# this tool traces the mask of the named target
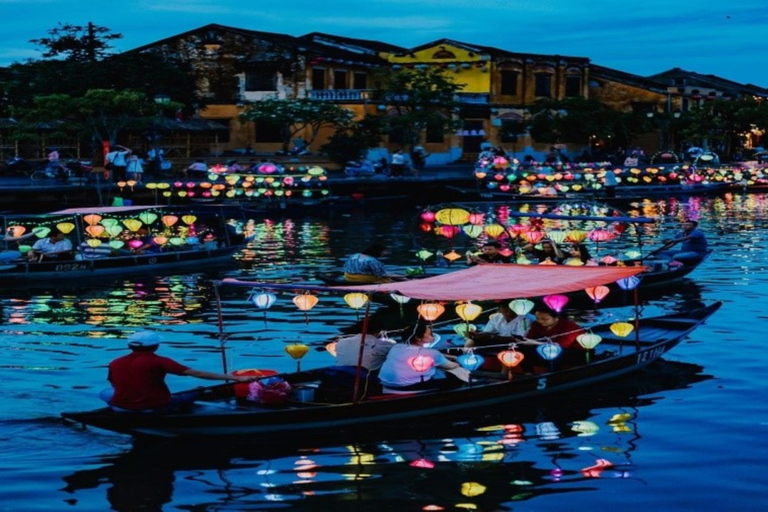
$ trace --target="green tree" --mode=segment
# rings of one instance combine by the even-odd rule
[[[284,152],[288,151],[291,140],[297,135],[309,129],[309,136],[308,145],[314,141],[321,128],[325,127],[334,128],[348,125],[355,116],[352,112],[333,103],[307,99],[288,100],[276,99],[268,99],[248,104],[239,117],[243,121],[256,123],[258,129],[258,123],[277,124],[280,128]]]
[[[452,78],[436,67],[412,71],[407,70],[386,74],[375,79],[377,85],[373,96],[387,106],[387,115],[382,119],[384,133],[399,133],[406,145],[411,147],[419,143],[423,131],[429,126],[431,130],[441,130],[445,133],[451,132],[461,127],[462,122],[453,115],[460,109],[456,95],[465,85],[455,83]]]
[[[573,98],[562,100],[555,100],[547,99],[538,101],[528,109],[532,115],[530,130],[531,136],[539,142],[567,142],[588,145],[591,136],[595,136],[600,139],[616,138],[617,134],[629,139],[640,128],[622,113],[616,111],[594,99]]]
[[[380,117],[367,115],[365,118],[355,121],[344,127],[340,127],[322,148],[328,157],[338,163],[343,164],[351,160],[355,160],[363,156],[369,148],[378,146],[381,140],[381,126]]]
[[[111,47],[110,42],[122,38],[122,34],[112,33],[107,27],[97,26],[90,22],[84,26],[67,23],[61,23],[56,27],[48,31],[48,37],[29,40],[34,44],[41,47],[40,51],[45,59],[62,58],[66,61],[75,62],[95,62],[110,54]]]

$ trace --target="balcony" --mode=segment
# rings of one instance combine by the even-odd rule
[[[490,94],[486,93],[457,93],[457,101],[463,104],[490,104]]]
[[[371,99],[371,90],[363,89],[339,89],[335,90],[327,89],[322,89],[318,90],[307,90],[308,99],[326,101],[365,101]]]

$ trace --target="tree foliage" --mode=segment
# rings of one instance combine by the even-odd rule
[[[322,148],[326,155],[337,163],[343,164],[351,160],[355,160],[363,156],[369,148],[378,146],[382,138],[380,117],[367,115],[363,119],[353,122],[346,126],[340,128],[336,132]]]
[[[456,95],[465,86],[454,82],[452,78],[436,67],[412,71],[405,70],[378,77],[374,97],[387,107],[387,115],[382,118],[382,131],[389,133],[400,132],[406,145],[413,146],[420,142],[421,133],[429,126],[433,130],[441,130],[445,133],[453,131],[461,127],[461,121],[454,118],[454,113],[458,111],[459,105]]]
[[[690,111],[685,112],[679,123],[678,132],[681,138],[694,145],[721,150],[725,155],[730,155],[740,147],[743,136],[753,128],[764,132],[768,131],[768,102],[746,96],[739,99],[731,100],[717,99],[713,101],[707,101],[694,106]]]
[[[50,59],[62,58],[66,61],[75,62],[95,62],[102,59],[111,53],[110,41],[122,38],[121,34],[113,33],[109,28],[95,25],[90,22],[84,26],[67,23],[61,23],[56,27],[48,30],[48,37],[29,40],[34,44],[41,47],[40,51],[43,58]]]
[[[308,145],[314,141],[321,128],[326,127],[335,128],[348,125],[352,120],[354,116],[353,112],[332,103],[308,99],[285,100],[279,99],[268,99],[248,104],[239,117],[243,121],[256,123],[258,131],[258,123],[275,124],[279,126],[284,150],[288,150],[291,140],[297,135],[308,129],[309,133]]]

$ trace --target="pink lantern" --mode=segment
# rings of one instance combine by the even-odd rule
[[[434,212],[428,211],[426,211],[421,214],[421,219],[424,221],[429,223],[434,222],[436,216]]]
[[[440,226],[437,230],[439,234],[448,238],[452,238],[459,232],[459,228],[456,226]]]
[[[144,244],[141,240],[135,239],[128,241],[128,245],[132,248],[137,249],[143,246]]]
[[[258,172],[265,174],[270,174],[275,173],[277,169],[275,165],[270,163],[265,163],[260,165],[257,169]]]
[[[548,295],[543,298],[543,301],[548,307],[557,312],[560,313],[568,302],[568,297],[564,295]]]
[[[469,216],[469,223],[475,225],[482,225],[484,222],[484,214],[480,213],[471,213]]]
[[[590,298],[597,304],[598,303],[609,294],[610,290],[607,286],[602,286],[586,288],[585,291]]]
[[[601,257],[601,262],[607,265],[611,265],[615,264],[618,260],[614,257],[609,255],[602,258]]]
[[[590,231],[588,236],[591,241],[598,242],[604,242],[610,239],[610,232],[599,228]]]
[[[428,371],[434,364],[434,360],[431,356],[419,354],[415,356],[408,359],[408,363],[416,372],[420,373],[424,373]]]

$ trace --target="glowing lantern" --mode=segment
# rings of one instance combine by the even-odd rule
[[[168,240],[168,242],[173,246],[180,246],[184,244],[184,239],[180,237],[173,237]]]
[[[435,218],[435,213],[430,211],[426,211],[421,214],[422,221],[423,220],[428,223],[430,223],[434,222]]]
[[[416,253],[416,256],[423,261],[427,260],[429,258],[435,254],[425,249],[422,249]]]
[[[186,215],[182,216],[182,221],[188,226],[194,223],[197,219],[197,217],[193,215]]]
[[[567,239],[572,242],[577,244],[583,242],[587,236],[587,232],[578,230],[572,230],[567,233]]]
[[[541,357],[547,361],[552,361],[558,357],[562,352],[562,348],[559,344],[553,343],[551,340],[546,343],[537,346],[536,351]]]
[[[523,265],[527,265],[531,264],[531,261],[527,259],[524,255],[520,255],[516,260],[516,264]]]
[[[138,216],[141,221],[145,224],[149,225],[156,221],[158,217],[158,215],[152,212],[146,211],[142,212],[138,215]]]
[[[568,297],[564,295],[548,295],[543,298],[543,302],[551,309],[559,313],[560,313],[568,302]]]
[[[431,302],[433,303],[424,303],[418,306],[417,310],[420,316],[429,322],[433,321],[443,314],[445,310],[444,306],[438,303]]]
[[[107,233],[112,237],[115,237],[121,234],[123,230],[121,226],[119,225],[110,225],[105,228]]]
[[[166,236],[162,235],[158,235],[153,238],[153,241],[157,244],[161,246],[166,245],[164,244],[168,243],[168,239]]]
[[[7,229],[10,231],[10,236],[15,238],[20,237],[26,232],[26,227],[18,225],[14,225],[16,226],[11,226]]]
[[[389,295],[391,296],[390,297],[398,303],[402,305],[410,301],[410,297],[403,296],[395,293],[393,293]]]
[[[579,258],[572,257],[567,259],[564,262],[565,265],[570,266],[583,266],[584,262]]]
[[[434,364],[434,360],[431,356],[419,354],[413,357],[412,357],[407,360],[409,366],[419,373],[424,373],[428,371]]]
[[[581,437],[596,435],[599,431],[599,426],[595,423],[590,421],[581,420],[573,422],[571,430],[578,433],[578,436],[583,436]]]
[[[610,239],[611,235],[608,231],[598,228],[590,231],[588,235],[589,239],[597,243],[604,242]]]
[[[119,249],[123,247],[124,246],[124,242],[120,240],[111,240],[109,243],[110,247],[114,249]]]
[[[446,259],[450,262],[453,262],[463,257],[460,254],[453,250],[451,250],[451,251],[445,254],[444,257]]]
[[[117,225],[119,224],[119,220],[112,218],[101,219],[101,224],[106,227]]]
[[[504,227],[498,224],[490,224],[484,228],[485,233],[489,236],[493,238],[497,238],[506,231],[505,230]]]
[[[609,255],[604,257],[599,260],[603,263],[607,265],[611,265],[615,264],[618,260],[614,257]]]
[[[474,320],[481,314],[483,310],[481,306],[467,302],[469,303],[459,304],[455,309],[457,314],[460,318],[466,322],[470,322]]]
[[[361,293],[356,292],[354,293],[349,293],[343,296],[345,301],[351,308],[355,309],[359,309],[363,307],[369,300],[367,294]]]
[[[518,315],[521,316],[528,314],[533,308],[535,304],[531,301],[526,299],[515,299],[509,303],[510,309]]]
[[[437,211],[435,215],[435,220],[445,225],[456,226],[465,224],[469,222],[469,212],[463,209],[457,208],[448,208]]]
[[[482,356],[477,355],[470,349],[468,353],[462,355],[457,358],[457,361],[461,366],[470,371],[476,370],[482,366],[484,359]]]
[[[609,294],[610,290],[607,286],[602,286],[586,288],[585,291],[590,298],[597,304],[598,303]]]
[[[61,232],[65,234],[69,234],[75,227],[75,224],[68,222],[64,222],[56,224],[56,228]]]
[[[101,245],[102,241],[98,239],[93,238],[91,239],[86,240],[86,244],[91,248],[95,248]]]
[[[131,248],[136,249],[140,248],[144,245],[142,241],[137,239],[133,239],[128,242],[128,244]]]
[[[593,349],[602,341],[602,337],[598,335],[591,333],[586,333],[578,336],[577,341],[582,347],[588,351]],[[589,361],[589,351],[586,354],[586,358],[587,364]]]
[[[462,227],[464,233],[471,238],[476,238],[483,233],[483,226],[470,224]]]
[[[452,238],[459,232],[459,228],[456,226],[448,225],[440,226],[435,230],[436,234],[443,236],[447,238]]]
[[[461,489],[461,493],[465,496],[469,497],[473,497],[478,496],[486,492],[486,487],[476,482],[466,482],[462,484]]]
[[[164,226],[169,227],[171,227],[178,222],[178,217],[173,215],[166,215],[161,218],[161,220]]]
[[[98,225],[90,225],[85,228],[86,233],[93,237],[98,237],[102,235],[103,234],[105,230],[104,226]]]
[[[512,348],[498,353],[497,358],[505,367],[509,370],[516,366],[524,359],[524,355],[521,353],[514,350],[514,348]],[[512,378],[512,372],[508,371],[508,377],[510,381]]]
[[[471,213],[469,216],[468,220],[470,224],[477,225],[482,225],[484,222],[484,214],[480,213]]]
[[[611,332],[617,336],[622,337],[626,337],[634,330],[634,326],[630,323],[626,322],[617,322],[612,324],[611,324],[610,328]]]
[[[100,215],[94,214],[88,214],[83,217],[84,222],[87,224],[91,226],[96,224],[100,222],[102,218]]]
[[[567,233],[561,230],[553,230],[547,232],[547,237],[555,243],[557,244],[561,244],[566,240]]]
[[[32,232],[39,238],[43,238],[47,237],[51,230],[50,228],[42,226],[37,226],[32,229]]]
[[[642,254],[639,251],[635,250],[629,250],[624,253],[627,258],[631,259],[635,259],[641,257]]]
[[[466,338],[469,332],[476,332],[477,328],[475,325],[466,323],[456,323],[453,328],[454,332],[460,336]]]
[[[544,233],[539,231],[528,231],[528,232],[520,234],[520,237],[526,241],[532,244],[536,244],[544,238]]]
[[[632,290],[636,288],[641,282],[641,278],[634,276],[629,276],[631,277],[624,278],[617,281],[616,282],[619,287],[624,290]]]
[[[307,312],[311,309],[317,304],[319,299],[315,296],[305,292],[303,294],[295,296],[292,300],[295,305],[301,310],[305,312],[305,322],[308,323],[308,317]]]
[[[125,225],[131,232],[135,232],[139,230],[143,224],[142,222],[137,219],[127,219],[123,221],[123,225]]]
[[[300,370],[300,360],[309,352],[309,348],[306,344],[291,344],[285,347],[285,351],[297,362],[297,372],[301,371]]]
[[[539,265],[557,265],[557,263],[553,261],[548,257],[545,260],[540,262]]]

